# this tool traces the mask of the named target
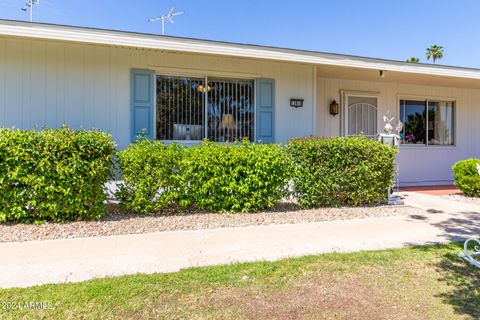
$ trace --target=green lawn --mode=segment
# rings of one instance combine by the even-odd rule
[[[462,261],[455,254],[462,249],[457,243],[443,246],[432,246],[395,250],[375,251],[350,254],[331,254],[279,261],[272,263],[253,263],[190,269],[170,274],[128,276],[73,284],[52,285],[23,289],[12,289],[0,291],[0,302],[24,302],[36,301],[51,302],[54,308],[50,310],[30,310],[23,308],[14,311],[0,310],[0,318],[105,319],[300,319],[480,319],[480,272]]]

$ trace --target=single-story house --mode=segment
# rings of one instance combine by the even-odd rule
[[[402,143],[398,157],[401,185],[451,184],[452,180],[451,165],[460,159],[480,156],[480,69],[475,69],[403,62],[354,56],[127,32],[15,21],[0,20],[0,126],[24,128],[58,127],[65,123],[74,128],[95,128],[110,132],[120,148],[124,148],[141,133],[155,139],[191,143],[207,138],[216,141],[225,141],[240,138],[280,143],[297,136],[347,136],[363,133],[374,137],[383,127],[383,116],[395,117],[405,123],[401,136]]]

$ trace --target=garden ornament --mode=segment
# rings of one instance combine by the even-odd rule
[[[380,133],[379,136],[378,140],[384,144],[390,145],[396,147],[400,146],[399,145],[400,138],[400,134],[403,128],[403,123],[399,121],[395,127],[395,130],[393,125],[394,124],[392,124],[395,118],[393,117],[390,118],[386,116],[382,116],[385,123],[385,125],[383,129],[383,133]]]
[[[383,116],[383,119],[386,124],[385,123],[384,130],[383,128],[384,133],[388,134],[392,134],[393,132],[393,127],[392,122],[394,119],[394,117],[390,118],[386,117],[388,116]]]
[[[474,238],[470,238],[465,241],[464,246],[464,251],[460,253],[459,252],[459,256],[474,266],[478,268],[480,268],[480,239]],[[480,174],[480,164],[477,164],[476,166],[479,176]]]
[[[394,117],[389,118],[386,114],[383,118],[385,125],[383,129],[383,132],[378,135],[378,140],[383,144],[393,148],[398,148],[400,143],[400,134],[403,128],[403,123],[399,121],[394,128],[393,123]],[[403,204],[403,202],[400,198],[399,191],[399,169],[398,164],[394,164],[395,172],[394,181],[392,182],[392,186],[389,186],[388,191],[388,203],[393,205],[396,204]],[[393,185],[397,186],[396,187],[396,191],[397,195],[394,195]]]
[[[464,244],[464,251],[460,253],[459,252],[459,256],[474,266],[478,268],[480,268],[480,239],[471,238],[467,240],[466,240]]]

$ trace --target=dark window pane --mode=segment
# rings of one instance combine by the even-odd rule
[[[400,121],[404,123],[404,128],[401,134],[401,139],[402,143],[409,144],[425,144],[426,134],[426,101],[400,100]]]
[[[428,145],[454,145],[454,107],[453,102],[439,102],[429,101],[428,106]]]
[[[213,79],[208,81],[208,92],[207,136],[208,140],[221,142],[226,141],[233,141],[244,138],[253,141],[254,116],[253,81],[247,80],[225,79]]]
[[[204,136],[203,113],[204,115],[204,101],[205,83],[204,79],[198,78],[163,76],[159,75],[157,78],[157,92],[156,137],[160,140],[202,140]]]

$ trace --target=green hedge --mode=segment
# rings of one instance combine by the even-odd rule
[[[287,145],[287,152],[294,165],[293,184],[293,194],[303,207],[341,206],[345,205],[352,206],[377,204],[386,200],[388,188],[394,175],[394,168],[395,150],[369,138],[363,137],[341,138],[323,138],[314,137],[310,138],[300,138],[289,141]]]
[[[279,200],[283,197],[289,177],[289,168],[286,157],[281,146],[270,144],[253,144],[245,141],[240,144],[219,144],[206,141],[199,146],[190,147],[181,164],[180,170],[182,182],[182,190],[179,202],[181,206],[192,207],[220,212],[253,212],[272,207]]]
[[[140,213],[154,212],[175,205],[187,208],[196,208],[219,212],[252,212],[270,208],[280,199],[293,194],[303,207],[375,204],[384,200],[393,175],[394,150],[370,139],[359,137],[326,139],[318,138],[303,138],[291,140],[285,149],[279,145],[255,144],[248,142],[222,144],[207,142],[191,147],[146,140],[135,143],[118,153],[118,164],[124,181],[116,194],[122,206]],[[57,130],[45,129],[40,131],[28,130],[0,129],[0,222],[12,221],[21,222],[83,220],[100,218],[106,211],[105,201],[106,197],[105,183],[112,177],[112,161],[115,145],[108,134],[97,131],[74,131],[66,127]]]
[[[480,176],[476,165],[480,165],[480,159],[468,159],[466,160],[460,161],[454,164],[452,168],[454,173],[455,183],[456,185],[465,195],[473,197],[480,197]]]
[[[65,127],[58,130],[46,129],[40,131],[32,130],[20,130],[0,128],[0,222],[12,221],[21,222],[55,221],[95,219],[100,217],[106,212],[104,184],[111,178],[111,163],[115,145],[108,134],[97,131],[74,131]]]
[[[289,168],[286,157],[281,147],[277,145],[253,144],[246,142],[235,144],[219,144],[206,141],[197,146],[184,147],[173,144],[167,145],[160,142],[153,142],[145,140],[132,145],[119,153],[120,168],[123,172],[124,184],[120,186],[118,197],[124,207],[142,213],[157,211],[170,205],[178,205],[182,207],[204,209],[219,212],[248,212],[262,210],[273,206],[284,194],[289,175]]]
[[[185,151],[185,148],[176,144],[167,145],[158,141],[143,140],[133,144],[118,153],[118,163],[122,172],[123,183],[119,184],[119,190],[116,195],[122,206],[135,212],[144,213],[154,212],[167,207],[175,203],[178,197],[179,188],[179,180],[177,176],[178,168]]]

